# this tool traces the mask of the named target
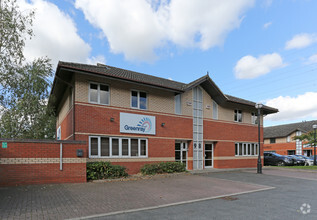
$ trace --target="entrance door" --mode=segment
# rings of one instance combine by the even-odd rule
[[[175,161],[181,162],[181,163],[185,164],[187,170],[187,142],[176,142],[175,145]]]
[[[206,143],[205,146],[205,168],[212,168],[213,166],[213,144],[209,143]]]

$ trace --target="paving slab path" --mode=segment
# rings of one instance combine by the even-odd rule
[[[273,187],[261,185],[209,177],[187,174],[138,180],[134,181],[99,182],[76,184],[61,184],[22,186],[14,187],[4,187],[0,188],[0,219],[63,219],[85,217],[102,215],[106,213],[112,213],[132,210],[152,208],[180,204],[226,196],[234,195],[270,189]]]

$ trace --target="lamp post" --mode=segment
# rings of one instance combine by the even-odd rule
[[[316,165],[316,134],[317,124],[315,124],[313,125],[314,133],[314,165]]]
[[[260,124],[261,108],[264,106],[260,103],[257,103],[255,106],[256,109],[258,109],[257,119],[258,127],[258,157],[257,168],[257,172],[258,174],[262,174],[262,170],[261,157],[261,151],[260,144],[261,140],[260,135]]]

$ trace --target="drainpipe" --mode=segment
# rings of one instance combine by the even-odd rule
[[[62,161],[63,154],[62,153],[63,149],[63,145],[64,144],[60,143],[60,168],[61,172],[63,169],[63,159]]]

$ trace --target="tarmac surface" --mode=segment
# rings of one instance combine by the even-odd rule
[[[125,181],[100,182],[77,184],[60,184],[7,187],[0,188],[0,219],[63,219],[76,218],[83,219],[87,218],[104,219],[206,219],[231,219],[247,219],[245,214],[253,218],[263,219],[253,215],[261,210],[266,212],[261,214],[268,219],[273,216],[273,212],[267,212],[267,207],[273,204],[269,199],[271,195],[273,202],[277,195],[280,201],[271,208],[276,211],[278,205],[284,210],[293,210],[290,220],[297,215],[297,219],[304,217],[308,219],[312,217],[317,218],[317,199],[315,187],[317,183],[317,172],[304,172],[280,169],[265,169],[263,175],[256,174],[255,170],[219,172],[209,172],[194,174],[187,174],[160,176],[148,179]],[[301,205],[307,203],[312,207],[308,215],[303,215],[300,210]],[[259,207],[259,198],[263,198],[263,205],[266,205],[265,209],[250,212],[249,207]],[[285,204],[296,201],[293,208],[285,208]],[[285,213],[281,212],[283,216],[275,219],[285,219]],[[291,198],[286,197],[291,193]],[[297,201],[299,197],[302,201]]]

